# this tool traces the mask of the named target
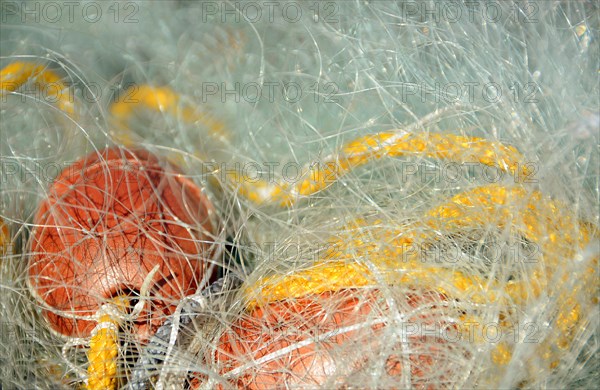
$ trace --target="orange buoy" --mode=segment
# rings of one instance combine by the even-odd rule
[[[443,312],[449,306],[445,296],[433,291],[414,291],[400,298],[394,298],[398,316],[394,316],[385,295],[377,288],[360,289],[350,288],[291,299],[274,301],[256,307],[235,322],[219,337],[216,348],[205,358],[209,367],[215,367],[220,378],[226,381],[210,384],[217,388],[235,387],[249,389],[294,388],[343,388],[355,378],[361,386],[368,386],[368,372],[373,372],[378,382],[374,387],[389,388],[402,387],[427,388],[444,383],[439,380],[450,374],[443,369],[453,365],[446,360],[456,359],[445,352],[452,349],[447,342],[456,335],[456,326],[445,322]],[[191,382],[193,388],[207,383],[209,379],[199,374]],[[390,325],[390,321],[402,321],[400,325]]]
[[[141,340],[146,340],[183,297],[195,292],[203,279],[212,280],[216,268],[208,262],[213,254],[212,244],[214,208],[201,189],[170,165],[147,151],[109,148],[86,157],[65,169],[51,185],[35,216],[31,240],[31,255],[29,260],[28,281],[32,292],[42,306],[44,316],[56,332],[70,337],[87,337],[96,325],[93,316],[108,299],[127,294],[132,300],[146,299],[147,304],[135,323],[136,331]],[[148,274],[157,268],[151,279],[147,297],[139,296]]]

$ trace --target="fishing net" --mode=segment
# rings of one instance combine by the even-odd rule
[[[598,6],[593,2],[567,1],[469,2],[455,1],[225,2],[220,1],[2,2],[0,31],[0,254],[0,381],[2,389],[49,388],[131,389],[326,388],[589,388],[600,379],[598,356],[599,159]]]

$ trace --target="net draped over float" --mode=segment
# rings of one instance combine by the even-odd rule
[[[329,3],[337,15],[290,23],[286,16],[255,22],[238,7],[239,22],[220,18],[219,9],[194,4],[138,3],[141,36],[131,37],[127,26],[106,32],[77,25],[86,35],[57,39],[50,26],[30,28],[17,18],[6,24],[0,76],[3,102],[1,216],[3,388],[60,387],[99,389],[194,388],[526,388],[562,386],[583,388],[598,378],[598,126],[594,23],[598,18],[586,5],[558,1],[536,8],[536,23],[525,24],[504,4],[505,23],[483,23],[486,16],[477,12],[476,20],[438,21],[395,3]],[[480,96],[451,96],[456,80],[489,88]],[[248,96],[249,86],[278,86],[281,80],[282,96]],[[540,44],[558,42],[558,51],[547,58]],[[121,54],[110,38],[121,37],[131,54]],[[295,100],[289,96],[291,85],[299,85],[306,95]],[[490,101],[490,80],[506,95]],[[571,85],[572,96],[561,96],[561,85]],[[286,2],[308,13],[309,4]],[[81,58],[73,58],[74,47],[83,50]],[[440,12],[450,3],[434,2]],[[524,98],[532,87],[535,101]],[[158,19],[164,29],[152,28]]]

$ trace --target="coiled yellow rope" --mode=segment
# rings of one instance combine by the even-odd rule
[[[569,347],[578,331],[582,331],[581,311],[597,304],[597,258],[588,259],[577,275],[563,271],[569,267],[564,261],[577,258],[586,247],[599,240],[597,227],[579,220],[565,205],[555,202],[537,191],[528,190],[525,186],[532,173],[516,148],[478,138],[426,133],[414,134],[382,133],[360,138],[344,146],[339,155],[327,161],[326,170],[309,171],[309,178],[293,186],[260,182],[258,186],[242,177],[231,177],[239,183],[240,192],[255,203],[274,202],[287,206],[303,196],[314,194],[354,168],[385,156],[393,157],[409,155],[449,160],[458,163],[476,162],[509,172],[515,176],[515,186],[494,184],[480,187],[455,195],[450,201],[430,210],[417,222],[400,230],[388,227],[377,228],[381,221],[368,223],[358,219],[341,235],[332,239],[327,253],[312,267],[292,274],[266,276],[246,288],[249,309],[269,302],[354,287],[377,286],[383,280],[389,284],[401,284],[433,288],[450,297],[485,304],[500,302],[506,314],[514,307],[523,306],[546,291],[557,300],[556,332],[539,347],[550,368],[556,367],[563,350]],[[512,280],[505,282],[489,280],[482,275],[468,275],[459,270],[424,264],[416,248],[423,248],[437,240],[439,232],[449,235],[465,229],[491,226],[501,229],[509,227],[511,231],[538,245],[543,256],[527,280]],[[511,348],[503,341],[492,349],[492,360],[499,365],[507,364],[511,358]],[[463,323],[481,326],[482,321],[464,316]],[[565,286],[572,277],[582,280],[575,288]]]
[[[512,224],[524,238],[541,245],[541,250],[545,257],[537,272],[538,277],[524,285],[516,281],[507,282],[506,289],[509,297],[516,303],[539,295],[541,289],[546,287],[550,272],[554,272],[560,259],[571,258],[575,255],[572,244],[581,249],[590,243],[592,237],[597,238],[597,231],[591,231],[591,226],[580,223],[566,212],[558,213],[559,205],[544,197],[538,192],[527,193],[523,187],[505,187],[498,185],[489,185],[456,195],[449,202],[428,211],[420,221],[400,232],[392,230],[387,227],[379,229],[370,228],[366,233],[361,234],[361,228],[365,228],[365,222],[360,220],[355,221],[352,234],[335,237],[330,243],[328,252],[321,261],[309,269],[288,276],[270,276],[260,280],[248,294],[253,297],[249,302],[249,306],[281,299],[324,292],[352,286],[364,286],[374,282],[374,276],[368,266],[352,261],[357,258],[367,258],[381,270],[383,275],[390,278],[387,282],[415,283],[424,284],[447,279],[456,290],[473,299],[491,302],[498,300],[500,296],[493,293],[493,286],[481,283],[481,277],[468,276],[459,271],[452,271],[426,265],[416,258],[415,247],[434,240],[436,231],[454,232],[461,228],[495,225],[501,227],[506,224]],[[543,280],[541,274],[548,274]],[[568,232],[576,232],[576,236]],[[533,292],[532,297],[526,295]]]
[[[378,229],[361,220],[355,221],[349,233],[332,239],[330,249],[323,258],[310,268],[288,275],[266,276],[247,288],[248,309],[274,301],[354,287],[377,286],[383,278],[385,283],[418,286],[434,289],[450,297],[485,304],[500,302],[503,311],[509,312],[511,307],[522,307],[545,291],[557,299],[558,311],[556,315],[557,333],[541,347],[550,367],[556,366],[562,350],[568,347],[582,326],[581,315],[583,308],[593,308],[598,287],[597,270],[597,258],[589,259],[576,274],[558,271],[568,268],[567,260],[577,258],[579,252],[598,239],[598,229],[587,223],[578,221],[568,208],[534,191],[528,191],[522,186],[505,187],[498,185],[489,185],[456,195],[450,201],[428,211],[420,221],[400,232],[388,227]],[[539,245],[543,259],[532,271],[529,280],[494,281],[478,275],[468,275],[461,271],[428,265],[419,258],[414,248],[421,248],[436,240],[436,232],[442,231],[450,234],[461,229],[490,226],[509,227],[526,239]],[[507,344],[501,343],[492,352],[493,362],[504,365],[510,361],[511,352]],[[571,277],[581,281],[572,289],[565,286]],[[464,317],[464,323],[483,324],[476,319]],[[369,264],[376,266],[375,271]]]

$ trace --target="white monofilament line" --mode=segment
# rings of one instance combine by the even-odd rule
[[[322,159],[322,163],[326,164],[330,163],[334,163],[338,161],[340,157],[360,157],[374,154],[396,144],[400,139],[413,132],[417,129],[422,128],[427,124],[431,123],[440,119],[444,115],[449,112],[458,110],[464,108],[474,110],[480,110],[480,108],[463,104],[455,104],[455,105],[437,109],[433,112],[425,116],[421,119],[403,129],[396,129],[388,131],[397,133],[396,134],[375,146],[370,147],[370,149],[364,152],[346,154],[342,156],[335,154],[328,155]],[[253,189],[259,196],[259,202],[268,202],[272,200],[278,189],[282,187],[282,183],[270,183],[270,185]],[[292,199],[297,199],[300,195],[299,190],[297,186],[292,186],[289,192]],[[309,173],[314,163],[305,165],[303,172]]]
[[[318,343],[342,334],[374,326],[380,324],[384,324],[389,321],[383,317],[372,321],[351,325],[327,332],[315,337],[311,337],[271,353],[251,362],[246,363],[230,371],[224,373],[222,376],[225,379],[234,377],[249,369],[253,368],[286,355],[297,349],[305,347],[309,345]],[[216,385],[216,381],[210,379],[206,384],[202,386],[202,389],[211,389]]]
[[[175,311],[172,315],[173,320],[169,337],[169,342],[158,380],[156,384],[156,390],[162,390],[166,387],[165,380],[166,374],[169,370],[171,366],[170,362],[174,347],[177,341],[179,332],[181,312],[184,304],[188,299],[200,303],[199,309],[202,309],[206,307],[207,301],[204,297],[197,293],[196,295],[188,298],[184,298],[180,304],[177,307]]]
[[[319,23],[300,23],[275,26],[265,35],[265,24],[249,22],[244,14],[241,25],[182,23],[181,14],[197,16],[191,6],[161,2],[138,3],[140,10],[147,11],[133,29],[112,23],[115,7],[105,10],[102,20],[92,26],[83,22],[75,26],[65,17],[49,29],[39,24],[3,25],[1,60],[5,61],[29,59],[65,69],[77,88],[85,88],[96,103],[80,107],[81,118],[77,119],[62,115],[81,136],[83,149],[100,147],[92,139],[101,138],[100,144],[110,139],[110,127],[95,122],[109,115],[92,86],[101,78],[103,92],[130,79],[139,84],[167,82],[177,92],[197,96],[198,86],[191,82],[202,66],[204,80],[256,80],[260,84],[285,75],[315,76],[320,80],[339,80],[342,90],[347,79],[355,82],[348,92],[341,91],[339,95],[355,97],[354,106],[341,102],[338,107],[320,106],[332,116],[330,123],[323,123],[305,110],[300,119],[315,127],[330,128],[378,124],[379,118],[387,122],[388,118],[417,117],[413,112],[429,112],[441,103],[430,101],[401,101],[393,88],[409,80],[429,84],[429,80],[497,82],[505,92],[500,103],[487,106],[482,102],[491,122],[478,130],[496,139],[507,138],[525,153],[550,163],[540,169],[558,181],[541,184],[556,192],[562,191],[561,184],[570,193],[582,198],[588,195],[585,185],[589,179],[593,199],[579,211],[597,223],[597,169],[593,167],[598,158],[593,145],[597,144],[594,132],[586,139],[573,141],[578,135],[561,126],[576,117],[582,109],[597,110],[597,70],[593,56],[595,52],[593,24],[598,18],[586,4],[566,1],[556,1],[551,3],[528,1],[526,9],[497,3],[507,20],[482,22],[484,7],[476,7],[476,22],[467,19],[466,11],[457,22],[439,23],[406,14],[400,3],[372,2],[335,2],[342,24],[322,24],[328,17],[321,11]],[[488,373],[495,378],[487,387],[512,388],[521,387],[514,375],[529,369],[524,387],[569,387],[592,388],[598,377],[595,361],[598,354],[598,310],[581,312],[585,326],[563,352],[558,368],[537,370],[537,350],[528,344],[516,344],[512,359],[506,367],[496,367],[487,361],[460,361],[458,375],[466,386]],[[42,387],[52,387],[65,378],[44,375],[37,367],[38,360],[60,355],[56,340],[47,337],[53,330],[46,326],[42,339],[36,340],[33,363],[27,367],[15,364],[15,387],[28,387],[26,380],[34,372]],[[0,144],[7,140],[6,156],[10,162],[29,157],[32,161],[45,156],[36,141],[44,141],[45,133],[38,131],[27,140],[27,145],[20,145],[10,137],[27,130],[16,117],[12,119],[8,110],[2,113],[7,132],[0,132]],[[3,305],[14,302],[14,295],[22,308],[14,323],[23,330],[41,325],[33,322],[32,309],[52,310],[23,294],[23,284],[30,282],[26,276],[19,275],[13,292],[11,280]],[[541,302],[549,293],[542,293],[539,300],[523,308],[518,322],[546,325],[549,332],[555,328],[553,306],[556,302]],[[210,69],[224,55],[231,54],[231,47],[216,44],[203,51],[218,32],[240,32],[243,47],[235,49],[243,67]],[[22,196],[6,213],[19,215],[19,208],[44,191],[47,182],[34,174],[37,187],[21,182],[0,189],[1,196]],[[577,252],[569,268],[562,273],[568,278],[571,270],[581,273],[594,264],[598,249]],[[10,363],[19,363],[23,352],[27,353],[28,339],[10,340],[6,350]],[[264,137],[256,132],[248,136],[233,118],[231,122],[234,132],[241,128],[239,150],[249,145],[263,147]],[[571,160],[575,152],[569,147],[580,143],[592,147],[582,165]],[[524,101],[523,84],[532,80],[540,92],[534,96],[539,102]],[[464,267],[480,271],[472,262],[484,260],[480,254],[469,259],[460,259],[452,267]],[[469,119],[459,113],[451,128],[468,133]],[[282,101],[284,113],[268,112],[268,126],[290,116]],[[176,154],[189,146],[168,138],[160,147],[171,148]],[[498,313],[496,305],[481,305],[476,307],[488,318]],[[258,197],[268,202],[272,196],[272,187],[256,188]],[[295,228],[310,230],[314,221],[309,219],[277,237],[296,233]],[[319,221],[341,218],[334,211],[323,208]],[[425,117],[401,132],[424,131]],[[49,146],[66,146],[70,134],[63,132],[53,145],[50,139]],[[61,113],[55,106],[42,99],[37,99],[42,110]],[[11,224],[27,227],[31,215],[11,219]],[[404,364],[402,388],[411,388],[410,372]],[[275,216],[262,215],[250,206],[241,211],[266,220]],[[515,81],[521,84],[518,99],[507,89]],[[146,15],[161,15],[159,28],[152,22],[146,24]],[[378,94],[377,101],[370,102],[369,83],[374,84]],[[243,102],[230,111],[224,109],[221,113],[235,117],[237,108],[244,109]],[[53,158],[57,160],[80,154],[80,150],[73,150],[71,155],[56,154]],[[51,126],[58,120],[51,114],[41,119]],[[13,101],[26,98],[33,102],[32,97],[17,91]],[[284,131],[296,131],[291,120],[281,126]],[[271,30],[282,35],[277,44],[270,39]],[[442,10],[449,3],[454,10],[455,3],[442,1],[434,5]],[[389,184],[390,191],[397,189],[396,183],[374,182],[375,186]],[[259,114],[246,120],[253,125],[262,120]],[[2,260],[2,267],[11,270],[15,262]],[[460,388],[455,375],[446,384]],[[36,131],[36,116],[32,115],[27,120]],[[71,312],[69,318],[90,320],[89,316],[79,316]],[[523,17],[536,17],[532,23],[519,23]],[[377,174],[381,166],[371,163],[370,171]],[[377,211],[387,213],[391,209],[382,204]],[[525,270],[518,268],[512,276],[518,278]],[[495,232],[484,232],[487,237],[498,238]],[[309,46],[296,44],[306,37]],[[397,313],[390,310],[390,328],[394,328],[391,318]],[[353,206],[361,206],[360,200],[352,198]],[[442,384],[435,379],[431,379],[433,388]],[[152,144],[141,136],[136,141]],[[131,47],[136,50],[123,52],[122,47]],[[531,359],[532,365],[527,369],[525,359]],[[363,114],[375,119],[366,123]],[[109,29],[103,28],[107,19],[111,22]],[[458,347],[480,348],[461,343]],[[228,312],[235,322],[237,312]],[[177,321],[181,311],[176,311],[173,320]],[[61,34],[53,37],[54,26]],[[257,105],[253,108],[258,112],[265,107]],[[284,263],[278,258],[273,268]],[[95,61],[99,54],[107,61]],[[296,186],[287,189],[297,195]],[[336,155],[328,155],[328,160],[335,161]],[[253,227],[236,226],[239,231]],[[194,47],[186,47],[185,42],[195,43]],[[296,218],[297,214],[289,214],[286,218]],[[27,250],[23,249],[23,259],[27,258]],[[360,387],[363,382],[357,381],[353,386]],[[172,330],[169,342],[176,336]],[[568,138],[572,144],[561,143]],[[477,382],[483,388],[486,382]],[[244,62],[246,58],[258,60]]]
[[[57,314],[63,315],[68,318],[75,319],[82,319],[97,322],[103,315],[107,314],[120,322],[133,321],[138,317],[143,310],[146,303],[151,298],[147,295],[152,282],[153,277],[160,270],[160,265],[156,265],[148,274],[143,281],[140,291],[140,296],[138,301],[129,314],[124,313],[122,310],[115,308],[113,304],[103,304],[97,312],[89,316],[77,316],[57,310],[52,311]],[[92,331],[89,337],[81,338],[68,337],[63,335],[56,331],[52,332],[62,337],[67,339],[62,348],[62,356],[68,366],[82,379],[87,383],[87,378],[88,374],[86,370],[73,364],[68,357],[68,350],[73,347],[80,347],[88,344],[93,336],[98,333],[101,329],[110,328],[118,332],[118,326],[111,322],[100,322]]]

